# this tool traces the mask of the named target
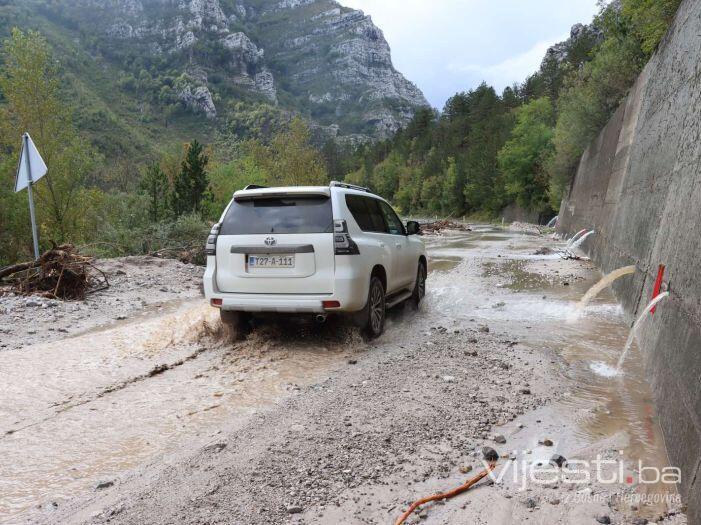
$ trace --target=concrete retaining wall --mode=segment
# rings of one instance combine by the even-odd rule
[[[666,265],[665,280],[669,283],[671,295],[646,322],[639,333],[646,369],[657,402],[657,410],[671,463],[682,469],[681,493],[688,506],[689,524],[701,524],[701,262],[701,79],[701,0],[684,0],[670,30],[627,98],[583,156],[573,183],[560,211],[559,230],[571,234],[583,228],[595,229],[597,233],[586,241],[584,247],[604,272],[635,263],[638,269],[636,276],[618,281],[613,288],[631,321],[649,302],[659,263]]]

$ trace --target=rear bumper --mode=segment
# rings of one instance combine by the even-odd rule
[[[293,294],[255,293],[239,293],[221,292],[216,285],[216,265],[208,262],[207,269],[203,277],[205,296],[209,302],[213,299],[221,300],[220,309],[250,312],[309,313],[356,312],[364,308],[367,299],[369,284],[369,276],[348,267],[341,267],[337,266],[334,281],[334,292],[329,294]],[[323,308],[323,301],[338,301],[341,306],[336,308]]]

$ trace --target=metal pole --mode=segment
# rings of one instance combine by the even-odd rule
[[[32,230],[33,238],[33,243],[35,258],[35,260],[38,260],[40,255],[39,250],[38,237],[32,189],[32,179],[29,155],[28,134],[25,133],[23,137],[24,141],[24,148],[26,163],[28,182],[28,187],[27,185],[28,192],[29,206]]]

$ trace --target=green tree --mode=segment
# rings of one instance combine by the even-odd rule
[[[180,171],[174,181],[171,199],[171,207],[176,217],[189,213],[202,214],[205,201],[209,200],[209,180],[206,168],[210,158],[205,154],[203,146],[195,139],[188,147],[185,158],[182,162]]]
[[[575,173],[580,158],[585,149],[599,132],[627,94],[644,64],[644,57],[641,51],[639,42],[629,35],[610,37],[603,42],[593,60],[584,65],[582,69],[566,79],[557,103],[558,115],[553,138],[554,149],[546,164],[550,180],[549,194],[552,208],[558,209],[564,192]]]
[[[499,167],[504,177],[505,189],[508,195],[514,198],[521,207],[537,211],[543,211],[548,208],[548,178],[543,165],[545,159],[552,151],[554,108],[549,98],[542,97],[522,106],[516,110],[516,123],[511,133],[511,137],[500,151],[498,157]]]
[[[430,213],[441,213],[441,189],[442,183],[441,178],[437,176],[433,176],[423,180],[421,186],[420,196],[421,200],[421,209]]]
[[[464,182],[454,157],[448,158],[448,165],[443,182],[441,202],[442,213],[453,217],[462,215],[464,208],[464,199],[463,192]]]
[[[255,157],[249,154],[243,154],[235,159],[216,167],[212,170],[210,187],[213,195],[212,214],[209,218],[215,220],[230,201],[234,192],[241,189],[250,184],[264,185],[268,185],[269,176],[266,170],[256,161]]]
[[[168,202],[170,190],[167,176],[158,163],[153,163],[147,167],[140,184],[141,190],[148,196],[148,213],[149,217],[152,222],[157,222],[165,218],[168,212]]]
[[[649,55],[654,51],[667,30],[682,0],[622,0],[622,14],[630,20],[633,30],[641,45],[642,51]]]
[[[287,129],[275,135],[269,146],[257,140],[250,141],[247,147],[248,151],[254,156],[259,164],[268,174],[268,182],[272,185],[317,185],[329,183],[324,159],[319,151],[311,143],[311,134],[309,128],[301,118],[297,117],[291,121]]]
[[[90,210],[84,205],[96,199],[83,199],[87,175],[96,166],[97,158],[90,147],[78,136],[71,119],[71,108],[61,96],[58,67],[43,36],[33,31],[24,32],[14,27],[10,37],[3,42],[2,55],[3,63],[0,72],[0,91],[2,98],[0,109],[0,148],[7,153],[0,175],[0,226],[3,232],[0,249],[7,259],[28,256],[31,239],[28,220],[22,209],[26,204],[26,193],[11,194],[21,142],[21,134],[25,131],[30,133],[48,167],[48,174],[35,184],[36,209],[42,244],[50,240],[61,242],[68,240],[79,242],[90,234],[87,217]]]
[[[483,84],[469,95],[469,112],[467,116],[470,132],[465,141],[463,160],[465,167],[466,182],[464,192],[467,211],[486,211],[492,214],[498,213],[505,204],[503,184],[497,165],[497,155],[507,138],[511,124],[509,115],[493,88]]]
[[[398,188],[400,175],[402,170],[402,163],[401,158],[395,153],[391,153],[389,157],[374,167],[371,178],[370,187],[378,194],[387,199],[392,200]]]

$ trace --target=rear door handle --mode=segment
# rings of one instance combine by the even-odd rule
[[[402,247],[401,243],[396,243],[395,247],[396,246],[399,249],[403,248]]]

